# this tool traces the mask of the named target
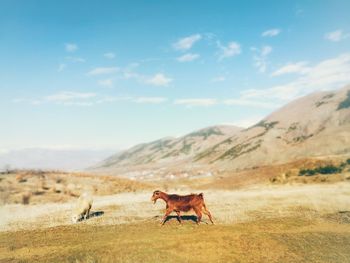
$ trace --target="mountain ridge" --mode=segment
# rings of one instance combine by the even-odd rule
[[[315,92],[290,102],[270,114],[259,122],[246,129],[230,126],[211,126],[188,134],[178,138],[170,138],[157,140],[152,142],[138,145],[109,158],[93,169],[97,171],[101,170],[105,172],[121,172],[139,170],[149,170],[188,171],[201,169],[208,170],[223,170],[230,171],[249,168],[264,165],[279,164],[304,158],[332,155],[350,154],[350,84],[338,90]]]

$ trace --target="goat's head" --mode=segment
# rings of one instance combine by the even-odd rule
[[[157,199],[161,198],[161,191],[157,190],[155,192],[154,190],[151,200],[152,201],[155,203],[156,203]]]

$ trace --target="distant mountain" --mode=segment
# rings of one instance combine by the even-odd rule
[[[109,171],[118,168],[122,169],[133,166],[138,166],[142,167],[155,165],[156,166],[163,166],[172,165],[185,162],[190,162],[197,154],[235,134],[242,130],[242,128],[231,126],[222,126],[214,126],[199,130],[178,138],[165,138],[148,143],[140,144],[112,156],[93,168],[95,170],[100,170]]]
[[[0,171],[6,167],[21,169],[46,169],[69,170],[81,170],[89,166],[92,166],[111,155],[115,151],[109,150],[62,150],[39,148],[28,148],[26,149],[14,150],[2,153],[0,153]]]
[[[232,170],[272,164],[284,163],[304,158],[337,155],[350,155],[350,85],[337,91],[321,92],[314,93],[291,102],[248,129],[226,126],[217,126],[206,128],[179,138],[166,138],[153,142],[139,145],[110,157],[95,167],[95,171],[113,172],[123,173],[133,171],[143,171],[161,169],[172,171],[188,171],[201,169],[212,170]]]

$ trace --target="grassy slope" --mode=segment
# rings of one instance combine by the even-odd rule
[[[125,262],[350,262],[350,224],[340,224],[335,222],[322,220],[310,221],[305,219],[285,218],[283,219],[266,220],[230,225],[204,225],[197,226],[191,222],[185,222],[183,226],[179,226],[175,220],[169,221],[165,226],[161,227],[154,221],[145,223],[108,226],[90,226],[82,223],[74,226],[50,228],[46,230],[24,231],[0,233],[0,261],[13,262]]]

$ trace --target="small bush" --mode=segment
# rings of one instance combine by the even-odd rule
[[[317,172],[321,174],[331,174],[338,173],[342,172],[342,168],[341,167],[337,167],[333,165],[328,165],[328,166],[317,168]]]
[[[350,91],[348,91],[347,94],[347,96],[344,101],[341,102],[338,106],[337,110],[346,109],[346,108],[350,108]]]
[[[315,168],[316,169],[306,169],[300,170],[299,175],[300,176],[312,176],[318,174],[333,174],[342,172],[343,168],[342,164],[338,167],[333,165],[327,165],[327,166]]]

